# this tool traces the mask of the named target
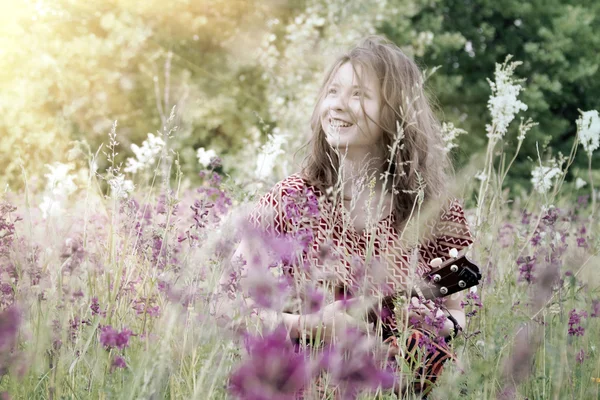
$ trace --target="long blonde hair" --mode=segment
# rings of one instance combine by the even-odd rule
[[[326,95],[326,90],[338,69],[348,61],[356,72],[358,66],[364,72],[368,68],[375,72],[381,86],[381,110],[379,126],[383,132],[381,145],[386,158],[383,171],[388,171],[391,175],[397,225],[402,225],[410,215],[419,188],[423,189],[424,201],[446,195],[446,184],[451,163],[443,147],[440,125],[433,112],[423,86],[424,81],[422,72],[413,60],[402,52],[398,46],[381,36],[373,35],[364,38],[348,52],[340,55],[327,72],[321,86],[310,124],[312,132],[311,138],[305,146],[310,147],[302,166],[302,176],[312,185],[324,190],[334,186],[338,180],[339,156],[326,140],[326,135],[320,123],[320,106]],[[403,137],[393,156],[390,149],[398,137],[397,122],[403,132]]]

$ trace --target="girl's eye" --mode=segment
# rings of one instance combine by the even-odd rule
[[[334,88],[330,88],[329,90],[328,88],[327,94],[333,94],[337,93],[337,90]],[[362,92],[358,90],[356,90],[351,94],[354,96],[361,96]]]

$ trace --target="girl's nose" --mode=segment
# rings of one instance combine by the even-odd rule
[[[347,102],[344,96],[337,96],[331,100],[330,107],[331,110],[339,111],[344,110],[347,106]]]

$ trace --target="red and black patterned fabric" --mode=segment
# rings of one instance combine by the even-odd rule
[[[333,295],[337,300],[342,294],[348,296],[348,288],[355,284],[356,265],[366,261],[369,243],[373,243],[371,258],[378,261],[384,272],[371,275],[361,272],[361,279],[379,289],[383,286],[393,292],[406,290],[414,277],[422,277],[430,271],[429,262],[438,256],[444,262],[452,248],[459,250],[469,246],[473,241],[462,207],[458,200],[454,199],[443,208],[438,218],[427,224],[418,252],[418,259],[411,262],[411,252],[400,239],[394,212],[371,224],[361,233],[355,231],[345,208],[340,202],[336,204],[317,188],[309,185],[298,172],[277,183],[271,190],[261,197],[250,215],[250,222],[277,235],[287,235],[299,232],[307,233],[310,239],[307,247],[295,264],[285,271],[294,274],[310,272],[308,278],[321,283],[335,281],[330,287],[335,287],[338,292]],[[435,344],[435,350],[427,354],[421,365],[415,365],[415,389],[422,392],[429,391],[442,369],[443,362],[454,357],[447,347]],[[311,212],[308,218],[291,218],[288,205],[300,196],[305,200],[308,194],[313,199],[318,198],[318,213]],[[425,330],[412,329],[404,346],[404,353],[408,358],[423,341],[422,335],[430,335]],[[382,338],[392,346],[398,346],[397,335],[388,334]],[[392,312],[388,312],[387,325],[392,331],[397,330]],[[333,255],[322,262],[324,248]],[[299,308],[290,307],[286,312],[299,313]],[[294,265],[308,265],[311,267],[298,269]],[[421,384],[423,375],[426,379],[425,384]]]

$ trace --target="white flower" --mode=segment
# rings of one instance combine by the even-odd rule
[[[441,131],[443,142],[444,140],[445,146],[444,151],[447,152],[458,146],[455,142],[456,139],[459,135],[468,133],[464,129],[456,128],[453,123],[449,123],[443,122]]]
[[[592,110],[593,111],[582,112],[582,114],[576,122],[577,125],[579,138],[584,148],[589,155],[600,146],[600,119],[598,111]]]
[[[74,176],[68,174],[73,168],[73,164],[64,164],[57,162],[53,164],[45,166],[50,170],[50,173],[44,175],[48,180],[46,190],[51,192],[54,196],[68,196],[74,192],[77,188],[76,184],[73,182]]]
[[[474,177],[479,180],[483,182],[487,179],[487,176],[485,172],[483,171],[479,171]]]
[[[208,167],[208,166],[214,157],[215,159],[217,156],[215,151],[211,149],[207,151],[202,147],[197,150],[197,157],[200,164],[204,167]]]
[[[54,217],[62,215],[64,211],[63,204],[67,202],[69,196],[77,190],[77,186],[74,182],[75,176],[68,173],[75,167],[71,164],[63,164],[57,162],[51,165],[45,165],[51,171],[44,175],[48,180],[42,203],[39,206],[42,212],[43,218],[46,219],[51,216]]]
[[[562,171],[558,168],[554,166],[553,167],[543,166],[538,166],[532,170],[532,177],[531,181],[535,190],[540,193],[543,194],[547,193],[553,185],[553,179],[561,175]]]
[[[156,161],[156,158],[161,152],[165,143],[161,138],[150,133],[148,133],[147,139],[143,142],[141,148],[135,144],[131,144],[131,148],[136,157],[127,158],[127,164],[123,171],[136,174],[139,170],[143,170],[153,166]]]
[[[555,314],[560,314],[560,308],[561,308],[559,304],[554,303],[548,307],[548,311],[552,314],[557,315]]]
[[[267,177],[271,174],[278,156],[285,153],[284,152],[281,147],[287,142],[287,135],[283,134],[278,134],[279,130],[275,127],[274,134],[270,134],[266,143],[261,147],[261,151],[258,155],[255,173],[259,178],[263,179]]]
[[[518,93],[522,90],[522,86],[518,84],[518,80],[513,79],[513,74],[516,67],[522,63],[518,62],[507,63],[512,56],[508,56],[504,64],[496,64],[495,75],[495,82],[488,80],[493,93],[488,102],[488,107],[493,119],[493,125],[486,125],[487,136],[500,138],[506,133],[508,126],[514,118],[517,113],[522,110],[527,110],[527,105],[517,99]]]
[[[474,57],[475,55],[475,53],[472,42],[471,41],[467,41],[465,44],[464,49],[465,53],[466,51],[470,57]]]
[[[43,219],[47,219],[49,216],[54,217],[59,216],[63,214],[63,210],[61,206],[61,202],[54,198],[45,194],[42,202],[39,206],[42,212]]]
[[[580,189],[586,185],[587,183],[586,181],[578,177],[576,180],[575,185],[576,189]]]
[[[108,180],[108,183],[111,189],[111,194],[115,199],[127,198],[129,194],[133,191],[134,187],[132,180],[126,180],[122,174]]]

